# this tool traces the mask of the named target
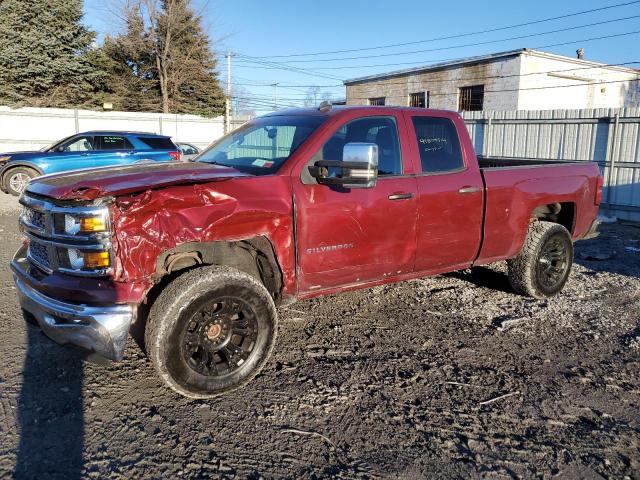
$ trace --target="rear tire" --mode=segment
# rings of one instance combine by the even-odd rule
[[[3,177],[3,186],[5,190],[12,195],[17,196],[21,195],[30,180],[38,176],[38,172],[32,168],[24,167],[16,167],[8,170]]]
[[[530,225],[526,239],[520,254],[507,262],[509,280],[512,286],[518,293],[540,299],[552,297],[561,291],[569,276],[573,261],[573,244],[571,236],[567,229],[562,225],[545,221],[537,221]]]
[[[145,332],[146,349],[157,371],[166,384],[179,394],[191,398],[211,398],[242,387],[255,377],[266,363],[274,346],[277,329],[277,316],[273,299],[263,284],[248,274],[227,266],[207,266],[188,271],[171,282],[158,297],[151,308]]]

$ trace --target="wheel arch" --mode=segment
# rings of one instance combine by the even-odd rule
[[[208,265],[223,265],[233,267],[252,276],[265,285],[277,306],[282,303],[283,274],[272,243],[266,236],[258,236],[241,240],[229,241],[197,242],[187,242],[167,250],[160,254],[156,261],[156,270],[153,276],[154,284],[147,292],[145,301],[139,307],[136,320],[132,325],[130,331],[134,340],[142,350],[146,352],[146,346],[144,340],[144,333],[150,310],[161,292],[176,278],[189,270]]]
[[[252,276],[263,283],[277,304],[282,300],[283,275],[272,244],[266,236],[259,236],[247,239],[232,241],[188,242],[172,248],[161,253],[157,259],[154,280],[157,282],[168,275],[172,275],[183,270],[204,265],[223,265],[235,268]]]
[[[6,173],[15,168],[22,167],[29,168],[37,171],[39,175],[45,175],[45,174],[41,167],[31,162],[25,161],[18,161],[16,162],[11,162],[4,165],[0,171],[0,177],[3,181]]]
[[[577,208],[575,202],[555,202],[553,203],[540,205],[534,208],[529,219],[532,221],[546,221],[559,224],[563,226],[573,235],[575,228],[576,212]]]
[[[5,193],[10,193],[5,187],[6,176],[9,172],[16,168],[29,168],[36,171],[40,177],[45,174],[43,170],[37,165],[27,161],[17,161],[15,162],[10,162],[4,165],[0,170],[0,189]]]

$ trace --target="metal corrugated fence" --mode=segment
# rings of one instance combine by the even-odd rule
[[[463,116],[477,153],[487,156],[522,157],[534,159],[548,159],[590,161],[598,162],[605,180],[602,211],[627,220],[640,221],[640,108],[615,109],[552,110],[536,111],[496,111],[464,112]]]

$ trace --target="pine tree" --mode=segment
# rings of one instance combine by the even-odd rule
[[[107,89],[109,101],[113,103],[115,109],[127,111],[147,111],[162,112],[162,106],[161,95],[156,68],[154,39],[145,25],[141,7],[138,5],[126,10],[126,31],[116,37],[107,36],[101,49],[100,67],[108,73]]]
[[[103,73],[93,67],[89,60],[94,34],[82,25],[82,0],[3,0],[0,4],[0,104],[15,106],[34,106],[63,107],[78,106],[93,102],[92,95],[97,85],[104,81]]]

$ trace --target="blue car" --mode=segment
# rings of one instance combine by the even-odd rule
[[[71,136],[39,151],[0,153],[0,188],[6,193],[20,195],[30,180],[37,176],[80,169],[113,166],[152,161],[178,161],[182,159],[182,153],[168,136],[137,132],[107,131],[90,131]]]

